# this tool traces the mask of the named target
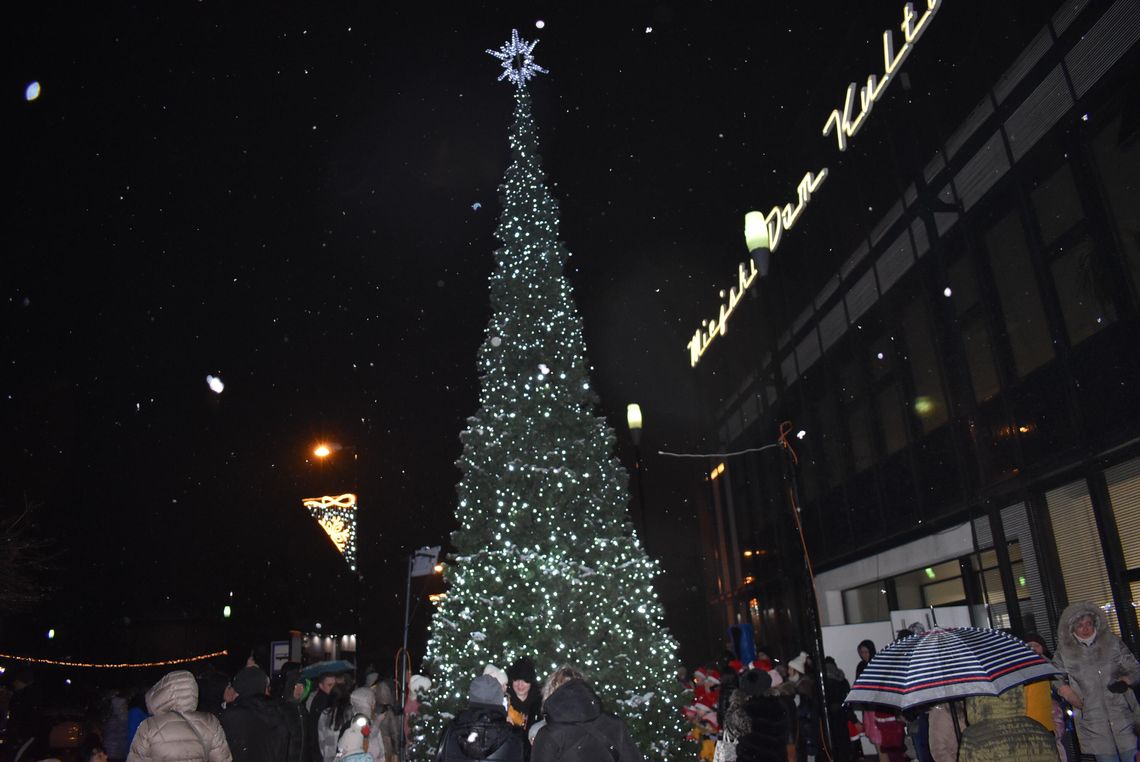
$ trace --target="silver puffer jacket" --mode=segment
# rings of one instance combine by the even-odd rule
[[[189,671],[174,671],[166,675],[146,693],[146,704],[151,716],[140,725],[132,742],[126,762],[233,762],[221,724],[216,717],[208,713],[196,711],[198,696],[197,682]]]
[[[1112,693],[1106,687],[1113,682],[1121,679],[1131,687],[1140,682],[1140,663],[1119,638],[1110,631],[1104,612],[1090,603],[1080,602],[1069,605],[1060,616],[1057,639],[1058,647],[1053,663],[1063,673],[1056,684],[1068,683],[1083,701],[1083,710],[1074,710],[1081,753],[1097,755],[1121,754],[1123,758],[1130,758],[1136,748],[1130,692]],[[1091,616],[1096,623],[1096,635],[1090,645],[1084,645],[1072,632],[1073,625],[1084,616]]]

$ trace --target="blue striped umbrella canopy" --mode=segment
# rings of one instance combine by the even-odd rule
[[[887,705],[903,710],[916,706],[969,696],[997,695],[1012,687],[1050,677],[1058,672],[1049,661],[1035,653],[1022,640],[998,630],[968,627],[936,629],[899,640],[885,647],[875,655],[853,685],[845,702]]]

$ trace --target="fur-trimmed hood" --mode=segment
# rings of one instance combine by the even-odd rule
[[[1106,637],[1110,632],[1107,619],[1102,610],[1088,602],[1075,602],[1066,607],[1060,617],[1058,629],[1058,651],[1064,654],[1065,661],[1076,660],[1089,657],[1098,662],[1107,658],[1111,650],[1111,638]],[[1080,642],[1072,632],[1074,624],[1084,616],[1091,616],[1096,626],[1096,635],[1091,645],[1086,646]]]

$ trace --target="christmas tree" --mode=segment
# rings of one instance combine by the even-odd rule
[[[676,641],[662,624],[663,611],[652,585],[656,570],[627,521],[628,474],[614,456],[615,435],[595,410],[597,400],[590,383],[582,327],[563,268],[569,253],[558,237],[559,207],[546,186],[525,82],[540,70],[532,61],[533,44],[520,40],[517,33],[498,51],[488,51],[503,61],[504,74],[515,86],[514,122],[510,134],[511,161],[500,188],[502,208],[490,292],[492,314],[477,362],[480,375],[480,406],[463,433],[456,516],[461,527],[451,536],[456,552],[446,571],[447,593],[433,617],[426,661],[434,682],[413,740],[421,760],[435,746],[447,721],[465,705],[468,685],[490,662],[504,668],[522,655],[534,659],[540,680],[558,665],[572,664],[586,673],[607,710],[623,718],[648,760],[678,759],[692,752],[684,747]]]

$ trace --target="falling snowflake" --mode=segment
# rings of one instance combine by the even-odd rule
[[[513,29],[510,41],[503,44],[498,51],[487,48],[485,52],[499,59],[503,70],[497,81],[507,79],[513,84],[520,88],[524,87],[527,80],[539,73],[545,74],[549,71],[536,64],[532,53],[539,40],[528,42],[520,38],[517,29]]]

